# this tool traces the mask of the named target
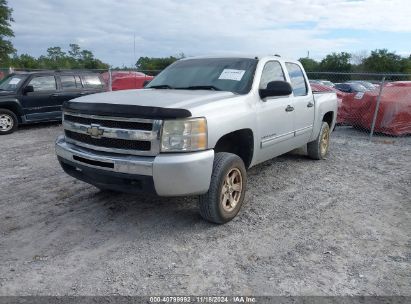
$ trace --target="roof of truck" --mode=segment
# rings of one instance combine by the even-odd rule
[[[279,55],[276,54],[272,55],[260,55],[240,54],[233,54],[229,55],[226,54],[222,55],[209,55],[201,56],[187,57],[180,60],[198,59],[225,58],[239,58],[254,59],[273,58],[279,59],[284,61],[297,62],[296,60],[292,60],[287,58],[284,58]]]

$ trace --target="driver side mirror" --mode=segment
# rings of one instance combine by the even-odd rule
[[[24,94],[26,95],[28,93],[34,92],[34,87],[31,85],[29,85],[25,87],[23,91]]]
[[[271,97],[286,96],[292,94],[292,89],[290,83],[289,83],[285,81],[272,81],[267,84],[267,88],[265,89],[260,89],[259,92],[260,97],[263,99],[267,97]]]

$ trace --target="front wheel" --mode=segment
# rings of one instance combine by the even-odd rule
[[[330,128],[327,122],[323,122],[318,136],[317,136],[316,140],[307,144],[307,148],[308,156],[313,159],[320,160],[325,158],[328,153],[329,149],[330,135]]]
[[[245,193],[247,177],[244,163],[240,157],[234,154],[222,152],[215,155],[212,174],[211,178],[210,187],[207,193],[199,197],[199,204],[201,216],[208,221],[219,224],[225,223],[233,219],[239,211],[243,202]]]
[[[18,123],[17,117],[16,116],[12,111],[5,109],[0,109],[0,135],[4,135],[9,134],[13,132],[17,129]]]

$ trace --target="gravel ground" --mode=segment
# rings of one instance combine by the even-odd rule
[[[295,154],[286,155],[260,165],[250,170],[247,196],[242,211],[234,221],[222,226],[209,224],[199,217],[196,198],[155,198],[100,192],[95,188],[67,176],[59,166],[54,154],[53,141],[61,131],[60,125],[49,124],[22,128],[17,133],[0,137],[0,295],[210,295],[411,295],[411,137],[398,138],[380,137],[373,143],[366,142],[364,134],[349,128],[339,128],[333,133],[330,156],[325,161],[313,161]]]

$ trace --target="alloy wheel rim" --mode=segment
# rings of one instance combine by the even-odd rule
[[[9,115],[5,114],[1,114],[0,117],[0,130],[4,132],[6,132],[12,129],[14,124],[13,118]]]
[[[227,174],[223,182],[221,193],[221,197],[220,200],[223,208],[226,212],[230,212],[234,210],[238,204],[241,198],[243,186],[243,180],[241,172],[238,168],[232,168]]]
[[[327,128],[323,133],[321,137],[321,142],[320,146],[321,150],[321,155],[323,156],[327,153],[329,144],[329,131]]]

